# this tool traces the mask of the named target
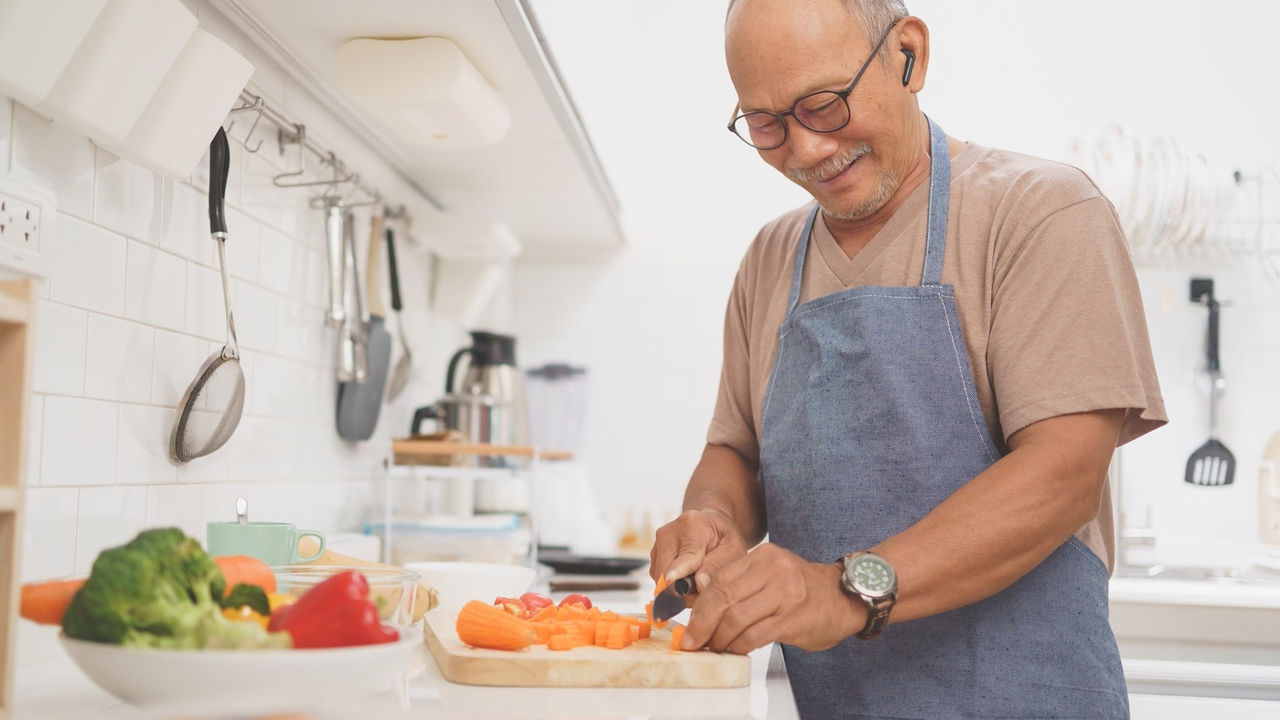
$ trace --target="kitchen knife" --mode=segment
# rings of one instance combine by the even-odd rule
[[[655,596],[652,606],[653,619],[665,622],[678,614],[685,609],[685,596],[697,591],[693,574],[673,581],[659,593]]]

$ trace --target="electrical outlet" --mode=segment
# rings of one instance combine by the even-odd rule
[[[28,181],[0,175],[0,267],[6,267],[27,275],[47,277],[56,211],[55,194],[51,191]]]

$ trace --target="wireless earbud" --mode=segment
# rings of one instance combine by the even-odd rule
[[[903,86],[908,86],[914,66],[915,60],[915,53],[908,49],[904,48],[900,51],[906,56],[905,66],[902,81]]]

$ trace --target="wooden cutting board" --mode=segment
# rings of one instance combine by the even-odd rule
[[[423,620],[425,641],[443,676],[451,682],[472,685],[508,686],[724,688],[744,687],[750,683],[750,659],[746,656],[714,653],[709,651],[687,652],[670,650],[670,630],[655,630],[650,638],[639,640],[626,648],[617,650],[584,646],[565,651],[553,651],[543,646],[534,646],[518,652],[469,647],[459,640],[454,628],[455,615],[432,610]]]

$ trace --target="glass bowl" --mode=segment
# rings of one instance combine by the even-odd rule
[[[371,567],[324,565],[289,565],[272,567],[277,581],[277,593],[299,597],[316,585],[334,575],[349,570],[356,570],[365,576],[370,588],[370,598],[377,606],[380,618],[385,624],[412,625],[417,585],[421,578],[419,574],[411,570],[393,567]]]

